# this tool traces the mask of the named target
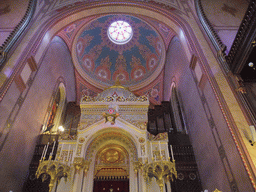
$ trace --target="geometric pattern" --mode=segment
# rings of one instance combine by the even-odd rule
[[[112,86],[117,79],[125,86],[129,86],[136,85],[143,82],[147,82],[147,81],[160,65],[160,63],[163,58],[163,54],[165,54],[165,47],[163,43],[162,38],[156,31],[155,29],[144,21],[134,16],[122,15],[107,15],[93,20],[84,26],[75,39],[73,47],[76,59],[81,70],[77,71],[86,79],[90,79],[106,86]],[[126,44],[117,44],[110,40],[107,32],[110,25],[115,21],[119,21],[121,20],[127,22],[132,28],[132,38]]]

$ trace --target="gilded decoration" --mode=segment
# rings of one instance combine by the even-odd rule
[[[92,142],[88,147],[86,151],[86,157],[87,159],[91,157],[97,147],[98,146],[102,145],[104,143],[109,142],[118,143],[122,143],[122,145],[126,146],[127,149],[129,149],[132,157],[135,158],[137,157],[137,150],[132,140],[129,138],[130,136],[124,134],[128,134],[126,132],[120,133],[122,132],[116,132],[120,130],[110,128],[109,129],[105,129],[97,134],[98,135]]]
[[[156,136],[152,134],[148,133],[147,132],[147,136],[149,140],[150,141],[160,141],[161,140],[168,141],[168,133],[166,132],[162,133],[160,133],[157,135]]]
[[[144,163],[143,170],[143,174],[144,178],[147,183],[151,183],[152,179],[155,178],[158,185],[159,185],[160,189],[161,192],[163,192],[163,188],[165,183],[171,180],[173,181],[173,175],[176,179],[177,177],[177,172],[175,166],[175,161],[171,162],[172,161],[166,161],[160,160],[162,161],[156,161],[151,163],[145,164]]]
[[[102,114],[82,114],[81,117],[81,127],[80,125],[79,130],[82,130],[87,128],[88,127],[101,120],[104,118]],[[90,113],[90,111],[87,112]]]
[[[116,96],[111,97],[113,96],[108,96],[104,98],[99,97],[83,96],[82,98],[82,102],[139,102],[137,101],[141,102],[145,102],[148,101],[148,97],[146,96],[140,96],[138,97],[131,95],[127,98],[126,98],[122,96],[114,97]]]
[[[145,152],[145,145],[141,145],[141,156],[145,156],[146,155]]]
[[[80,157],[75,157],[74,160],[73,164],[76,170],[81,171],[79,170],[84,170],[84,172],[87,172],[89,169],[90,161],[86,161],[84,158]]]
[[[65,134],[60,134],[60,140],[76,140],[77,139],[77,135],[71,135],[68,133],[63,133]]]
[[[100,149],[96,156],[95,169],[95,177],[102,180],[113,179],[127,178],[129,175],[129,168],[128,153],[125,149],[125,148],[119,145],[115,144],[109,144]]]
[[[129,177],[129,175],[128,168],[126,167],[102,167],[104,168],[99,168],[94,172],[96,172],[95,176],[97,179],[104,180],[122,179],[125,179]]]
[[[145,141],[145,140],[142,136],[140,139],[139,137],[139,142],[142,143],[146,142]]]
[[[79,143],[83,143],[85,140],[85,138],[84,137],[80,137],[79,139]]]
[[[134,163],[133,161],[134,169],[135,173],[136,173],[140,170],[142,169],[143,165],[144,164],[140,161],[135,161]]]
[[[103,92],[99,94],[95,97],[87,96],[82,97],[81,102],[81,103],[96,102],[148,102],[148,97],[144,95],[145,96],[136,96],[131,92],[130,92],[128,88],[121,85],[118,79],[117,80],[115,84],[116,85],[111,86],[103,91]]]
[[[70,178],[71,171],[70,166],[67,165],[58,161],[48,160],[44,161],[40,161],[39,166],[36,173],[36,177],[39,178],[42,174],[42,181],[44,182],[45,178],[46,180],[46,175],[49,175],[51,179],[50,178],[49,188],[49,192],[52,191],[53,188],[56,182],[59,183],[58,181],[63,177],[65,178],[65,181],[67,181],[67,178]]]
[[[83,144],[78,144],[76,154],[76,156],[80,156],[81,154],[81,152]]]
[[[124,115],[120,115],[120,118],[124,119],[124,120],[133,125],[139,129],[144,130],[146,130],[147,124],[147,116],[143,114],[144,115],[136,114],[122,114]]]
[[[112,125],[115,124],[117,118],[120,118],[135,126],[137,128],[141,130],[146,130],[147,124],[147,117],[148,107],[149,103],[148,96],[143,96],[137,97],[125,87],[120,84],[118,79],[115,84],[102,92],[95,97],[85,96],[81,99],[81,103],[80,104],[82,113],[81,116],[81,125],[79,129],[81,130],[85,129],[95,123],[98,122],[104,118],[105,119],[105,123],[110,122]]]
[[[58,156],[58,160],[62,162],[69,161],[67,160],[72,159],[73,154],[73,150],[62,150],[60,155]]]
[[[113,126],[115,123],[116,118],[119,116],[119,112],[118,114],[115,109],[111,107],[107,110],[108,111],[103,113],[103,117],[105,118],[105,123],[110,122]]]
[[[109,144],[100,149],[96,157],[97,161],[96,162],[97,165],[105,165],[109,166],[125,164],[126,161],[127,163],[128,155],[129,157],[127,150],[126,152],[125,148],[117,144]]]
[[[153,153],[153,158],[154,156],[155,160],[159,161],[157,160],[167,160],[165,152],[165,150],[161,150],[161,156],[160,154],[160,150],[156,149],[158,150],[154,150],[152,151]]]
[[[103,163],[107,164],[120,163],[124,163],[124,155],[119,152],[118,150],[114,149],[109,149],[101,155],[100,159]]]

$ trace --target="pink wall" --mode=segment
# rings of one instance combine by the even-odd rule
[[[13,30],[16,26],[21,20],[25,14],[25,13],[27,9],[29,0],[14,0],[16,1],[10,0],[1,0],[0,3],[0,45],[2,45],[5,40]]]
[[[165,71],[164,87],[165,89],[165,96],[169,95],[169,87],[173,79],[175,81],[180,102],[184,113],[185,121],[193,148],[198,166],[203,188],[213,192],[217,188],[227,192],[231,192],[231,186],[237,189],[237,191],[245,191],[249,192],[254,191],[235,145],[213,91],[213,90],[204,74],[201,82],[197,82],[194,70],[190,66],[190,61],[184,56],[185,54],[179,39],[175,37],[170,44],[167,56]],[[164,98],[169,101],[169,96]],[[199,66],[201,65],[197,62]]]
[[[67,91],[67,101],[75,101],[76,96],[75,93],[75,82],[73,65],[72,63],[70,54],[67,47],[60,37],[55,37],[52,41],[35,75],[35,78],[32,78],[32,82],[26,87],[30,90],[25,95],[26,89],[20,96],[16,85],[13,83],[7,93],[0,105],[1,111],[0,109],[1,116],[0,120],[2,124],[11,119],[10,114],[10,110],[17,110],[15,114],[14,121],[11,126],[9,134],[0,153],[0,179],[1,183],[0,187],[0,191],[9,191],[11,190],[17,192],[21,191],[23,183],[25,179],[32,156],[34,152],[34,147],[46,114],[50,101],[54,92],[58,86],[59,81],[63,82]],[[20,105],[16,103],[18,97],[25,100]]]
[[[212,1],[206,0],[201,0],[202,5],[205,13],[208,19],[219,36],[222,42],[226,45],[228,50],[230,50],[230,48],[240,25],[249,3],[245,0],[216,0]]]

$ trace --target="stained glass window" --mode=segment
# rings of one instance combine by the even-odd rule
[[[108,29],[108,36],[112,42],[116,43],[117,44],[124,44],[130,41],[133,33],[132,28],[130,24],[124,21],[120,20],[112,23],[111,24]]]

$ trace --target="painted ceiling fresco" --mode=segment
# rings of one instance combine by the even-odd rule
[[[164,44],[160,36],[153,27],[140,19],[132,16],[124,15],[107,15],[94,20],[85,25],[78,33],[78,34],[74,41],[73,48],[77,69],[80,75],[90,82],[97,82],[104,85],[105,87],[113,85],[117,78],[123,85],[128,86],[136,85],[143,82],[145,84],[149,83],[153,73],[155,77],[162,71],[165,48]],[[121,44],[116,44],[109,39],[107,32],[109,26],[115,21],[119,21],[121,20],[126,22],[131,25],[133,32],[132,38],[128,43],[120,45]],[[158,71],[158,74],[154,74]]]

